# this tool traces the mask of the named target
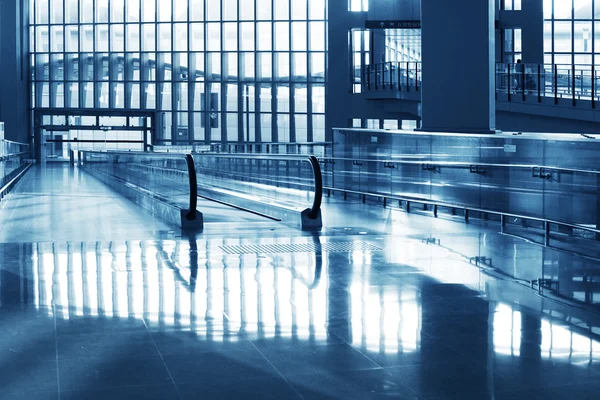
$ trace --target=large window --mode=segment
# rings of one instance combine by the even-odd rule
[[[570,65],[574,64],[585,65],[600,64],[600,0],[544,0],[544,43],[545,63],[563,65]]]
[[[325,134],[324,118],[326,65],[326,0],[31,0],[31,24],[32,104],[37,108],[157,109],[158,115],[157,139],[166,143],[257,141],[322,141]]]

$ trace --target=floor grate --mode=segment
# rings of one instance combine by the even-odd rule
[[[382,249],[367,242],[361,241],[348,241],[344,242],[312,243],[274,244],[254,245],[234,245],[218,246],[225,254],[263,254],[284,253],[315,252],[319,251],[326,252],[339,252],[362,251],[381,251]]]

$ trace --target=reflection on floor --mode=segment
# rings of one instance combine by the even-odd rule
[[[4,229],[4,243],[0,243],[0,399],[408,399],[427,398],[488,399],[596,399],[600,388],[600,316],[598,312],[598,288],[592,283],[599,269],[596,261],[538,246],[500,233],[491,225],[437,219],[331,198],[325,205],[325,230],[311,234],[263,222],[219,225],[194,238],[156,235],[156,221],[133,218],[125,203],[109,213],[119,214],[120,231],[110,238],[111,231],[102,227],[79,240],[67,229],[48,224],[30,230],[13,242],[7,239],[18,230],[16,220]],[[0,212],[0,223],[22,212],[24,189],[43,192],[76,190],[61,171],[52,174],[64,183],[60,189],[34,174]],[[67,217],[76,200],[62,203],[54,198],[42,212]],[[76,186],[103,190],[82,175]],[[95,192],[99,208],[108,194]],[[40,240],[20,240],[40,232]],[[531,287],[531,281],[556,283]],[[135,221],[135,228],[128,231],[127,220]],[[62,234],[48,242],[56,228]]]
[[[558,398],[579,392],[579,399],[600,389],[600,343],[596,337],[600,324],[592,314],[578,325],[565,321],[571,307],[545,298],[540,304],[535,292],[521,285],[495,278],[450,251],[421,240],[392,237],[343,236],[316,238],[209,239],[1,245],[0,342],[3,398],[263,398]],[[243,252],[257,245],[270,249],[268,253]],[[520,296],[522,307],[505,300]],[[317,248],[316,253],[302,252],[305,246]]]

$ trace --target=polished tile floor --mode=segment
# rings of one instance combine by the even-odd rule
[[[595,286],[580,282],[581,271],[592,277],[599,268],[595,261],[540,246],[498,233],[494,227],[426,217],[334,198],[324,205],[325,230],[310,234],[269,222],[245,220],[241,227],[231,215],[221,224],[216,220],[203,234],[186,238],[139,210],[87,176],[59,166],[31,171],[0,208],[0,399],[449,399],[597,399],[600,392],[600,319]],[[559,291],[530,286],[529,281],[542,278],[559,281]],[[94,222],[86,229],[67,226],[85,218]],[[90,194],[94,200],[85,212],[79,208],[89,199],[77,193]],[[39,222],[26,218],[35,209]],[[47,222],[55,216],[60,223]]]

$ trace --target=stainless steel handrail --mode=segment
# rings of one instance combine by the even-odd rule
[[[429,165],[444,166],[450,168],[454,167],[459,168],[468,168],[473,166],[477,166],[495,168],[536,169],[570,172],[588,174],[600,174],[600,170],[590,170],[552,166],[548,166],[535,164],[505,164],[495,163],[467,162],[440,161],[426,160],[414,160],[416,161],[393,159],[369,159],[353,158],[331,157],[319,157],[319,160],[328,161],[348,161],[366,163],[364,162],[374,163],[393,164],[416,165]],[[353,164],[357,166],[361,164]]]
[[[28,146],[29,148],[30,144],[28,143],[26,143],[14,141],[6,139],[3,139],[2,142],[14,144],[26,146]]]
[[[24,151],[26,152],[12,153],[1,156],[0,157],[0,161],[4,161],[17,156],[21,156],[29,154],[29,151]]]

